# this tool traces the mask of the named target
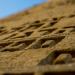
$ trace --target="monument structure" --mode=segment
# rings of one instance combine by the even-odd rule
[[[8,17],[2,20],[0,20],[0,75],[75,75],[75,0],[50,0],[48,1],[43,3],[39,5],[37,5],[29,9],[14,15]]]

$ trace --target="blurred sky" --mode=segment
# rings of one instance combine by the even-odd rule
[[[0,0],[0,18],[3,18],[14,13],[21,11],[33,6],[34,5],[39,4],[46,1],[47,0]]]

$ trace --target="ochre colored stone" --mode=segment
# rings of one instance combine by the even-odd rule
[[[0,20],[0,75],[37,75],[75,75],[75,0],[50,0],[48,1],[21,12],[10,16],[4,19]]]

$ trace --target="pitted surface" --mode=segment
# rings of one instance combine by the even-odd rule
[[[1,20],[0,23],[0,74],[7,75],[21,74],[28,75],[51,75],[49,74],[58,75],[74,75],[75,73],[75,7],[74,0],[63,0],[61,1],[57,0],[55,1],[53,0],[52,4],[51,2],[47,2],[40,5],[32,8],[23,12],[10,17],[4,20]],[[51,3],[51,5],[49,4]]]

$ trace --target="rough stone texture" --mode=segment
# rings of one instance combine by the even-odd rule
[[[53,1],[46,2],[37,6],[31,8],[27,10],[11,16],[6,18],[7,19],[0,20],[0,75],[22,75],[20,74],[27,75],[75,75],[75,0],[51,0]]]

